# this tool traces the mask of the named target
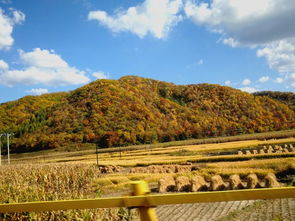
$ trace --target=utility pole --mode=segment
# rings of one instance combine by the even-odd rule
[[[11,133],[6,133],[7,139],[7,144],[8,158],[8,164],[10,164],[10,152],[9,141],[9,137],[15,134]]]
[[[0,167],[2,164],[2,154],[1,150],[2,146],[2,141],[1,143],[2,139],[1,141],[3,135],[6,135],[4,134],[0,134]]]
[[[96,156],[97,166],[99,166],[98,153],[98,144],[96,144]]]

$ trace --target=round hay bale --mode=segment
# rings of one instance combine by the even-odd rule
[[[279,182],[277,180],[275,174],[271,173],[269,173],[264,177],[265,187],[270,188],[274,188],[279,187],[281,186]]]
[[[239,175],[233,174],[235,175],[231,175],[229,178],[229,187],[231,190],[244,189],[245,187],[241,180]]]
[[[162,178],[158,181],[158,190],[161,194],[162,193],[169,191],[174,191],[175,187],[175,182],[173,177],[171,176],[166,176]]]
[[[203,176],[194,176],[191,180],[191,191],[194,192],[200,191],[204,191],[208,190],[209,185],[205,180]]]
[[[250,174],[246,177],[247,185],[247,189],[253,189],[257,187],[258,187],[258,182],[259,182],[258,178],[256,174]]]
[[[180,176],[175,179],[175,184],[176,188],[175,188],[177,192],[187,192],[191,190],[191,184],[189,178],[185,176]]]
[[[225,190],[227,187],[227,186],[224,182],[221,176],[220,175],[216,175],[212,177],[211,176],[210,185],[210,190],[215,191]]]

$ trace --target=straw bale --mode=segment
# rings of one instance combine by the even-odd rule
[[[239,175],[233,174],[235,175],[231,175],[229,179],[229,188],[232,190],[243,189],[245,187],[242,181],[241,180]]]
[[[249,174],[246,178],[247,184],[247,188],[249,189],[253,189],[257,187],[258,185],[259,180],[258,179],[256,174]]]
[[[269,173],[264,177],[265,185],[268,188],[274,188],[279,187],[281,186],[279,182],[277,180],[275,174],[271,173]]]
[[[161,178],[158,183],[158,191],[161,193],[163,193],[167,191],[173,191],[175,188],[175,182],[173,177],[171,176],[166,176],[162,178]]]
[[[258,152],[259,151],[255,150],[250,151],[253,153],[251,154],[258,154]]]
[[[226,189],[227,185],[224,182],[221,176],[220,175],[216,175],[212,177],[211,176],[210,185],[210,190],[215,191],[222,190]]]
[[[259,152],[259,154],[265,154],[265,153],[264,149],[260,149]]]
[[[176,190],[177,192],[190,191],[191,189],[191,184],[189,178],[185,176],[180,176],[175,179]]]
[[[194,192],[200,191],[204,191],[208,190],[209,185],[205,180],[203,176],[194,176],[191,180],[191,191]]]

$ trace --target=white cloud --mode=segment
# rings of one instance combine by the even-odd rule
[[[279,77],[275,79],[275,82],[280,84],[284,82],[284,79]]]
[[[294,87],[295,83],[295,78],[294,80],[293,75],[295,72],[295,38],[290,38],[290,39],[278,41],[272,43],[266,44],[263,48],[258,50],[257,52],[257,56],[260,57],[265,57],[267,61],[270,68],[273,69],[277,71],[285,77],[283,78],[289,79],[284,81],[288,86]],[[277,81],[278,83],[282,83],[283,81]]]
[[[14,25],[22,23],[25,19],[25,15],[20,11],[12,9],[11,10],[11,16],[5,15],[3,10],[0,7],[0,50],[7,49],[8,49],[13,45],[14,41],[13,37],[12,36]]]
[[[225,85],[229,86],[230,84],[231,86],[231,81],[227,80],[229,81],[225,81]]]
[[[54,51],[43,50],[39,48],[37,48],[30,52],[26,52],[26,53],[21,50],[19,51],[22,62],[26,65],[41,68],[66,68],[69,66],[68,65],[60,56],[60,55],[55,54]]]
[[[179,14],[183,6],[182,0],[145,0],[143,3],[134,7],[131,7],[126,10],[121,10],[116,12],[113,16],[109,15],[104,11],[90,11],[88,15],[88,20],[97,20],[100,24],[104,25],[116,33],[118,32],[127,31],[131,32],[142,38],[148,34],[150,34],[159,39],[165,38],[170,31],[178,22],[182,20],[182,16]]]
[[[285,0],[223,0],[211,0],[208,4],[204,1],[196,3],[192,1],[187,1],[185,5],[185,11],[186,15],[199,25],[207,25],[212,30],[218,30],[224,34],[225,38],[224,43],[228,44],[236,42],[234,45],[238,43],[246,45],[253,45],[262,44],[295,36],[295,31],[294,27],[295,21],[295,1]]]
[[[205,64],[204,63],[203,59],[199,59],[201,60],[198,60],[196,64],[199,65]]]
[[[283,83],[287,85],[286,88],[295,88],[295,73],[291,73],[293,74],[286,74],[282,77],[279,77],[274,80],[274,82],[279,84],[283,84]]]
[[[61,58],[60,55],[56,54],[52,51],[44,50],[37,48],[30,52],[26,52],[20,51],[20,59],[26,67],[20,70],[15,69],[11,69],[0,71],[0,83],[8,86],[12,86],[18,84],[25,84],[29,85],[40,84],[56,86],[60,86],[78,84],[83,84],[89,82],[89,78],[86,76],[84,71],[81,71],[74,67],[69,66],[68,63]]]
[[[25,14],[20,11],[16,10],[12,10],[12,13],[13,17],[11,18],[13,23],[15,24],[19,24],[23,22],[25,19]]]
[[[245,79],[242,81],[242,85],[247,86],[251,84],[251,80],[247,79]]]
[[[293,77],[295,70],[295,1],[283,0],[207,0],[201,0],[197,1],[187,0],[184,9],[187,17],[192,20],[198,25],[205,25],[210,31],[221,34],[221,38],[218,42],[234,47],[239,47],[244,46],[254,48],[258,48],[257,53],[257,57],[265,57],[270,68],[279,72],[283,77],[283,82],[290,86],[295,85],[295,81]],[[261,79],[264,81],[269,79]]]
[[[264,48],[257,51],[257,56],[260,57],[265,57],[267,60],[270,68],[274,69],[281,73],[290,72],[295,72],[295,38],[290,39],[278,41],[270,44],[267,44]]]
[[[25,91],[29,94],[34,95],[40,95],[44,94],[49,93],[48,90],[49,89],[39,88],[34,88],[30,90]]]
[[[256,88],[250,87],[244,87],[240,88],[237,88],[245,92],[252,93],[256,92],[258,90]]]
[[[226,38],[222,40],[223,44],[228,45],[234,48],[238,46],[239,46],[239,44],[235,39],[231,38]]]
[[[95,78],[100,79],[107,79],[108,78],[108,74],[105,74],[104,72],[98,71],[100,72],[95,72],[92,74]]]
[[[268,77],[270,76],[261,76],[263,77],[259,78],[258,82],[263,83],[267,82],[267,80],[268,82],[270,78]]]
[[[9,66],[5,61],[1,60],[0,61],[0,70],[5,70],[9,68]]]

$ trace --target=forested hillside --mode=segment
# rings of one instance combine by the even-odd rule
[[[0,128],[2,132],[8,131],[16,133],[12,146],[13,150],[19,152],[51,148],[55,148],[73,143],[96,143],[102,147],[158,142],[215,136],[278,130],[294,127],[295,112],[289,106],[265,96],[257,96],[228,87],[208,84],[190,85],[179,85],[133,76],[127,76],[117,80],[98,80],[80,88],[68,93],[57,93],[38,96],[30,96],[0,105]]]
[[[254,95],[259,96],[266,96],[279,101],[286,104],[294,111],[295,111],[295,93],[289,92],[270,91],[260,91],[262,92],[258,92],[254,93]]]

